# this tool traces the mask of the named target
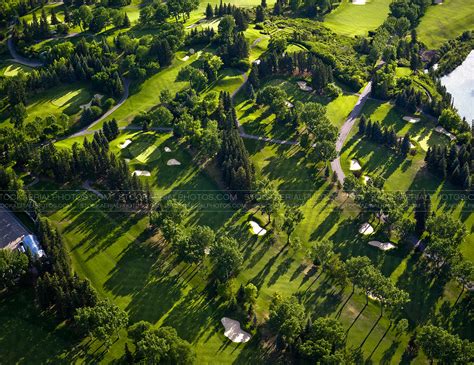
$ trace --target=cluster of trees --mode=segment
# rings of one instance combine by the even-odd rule
[[[38,226],[37,231],[39,240],[46,254],[42,269],[43,274],[37,280],[35,289],[38,304],[43,310],[47,310],[56,313],[60,318],[67,319],[71,319],[78,308],[95,305],[97,301],[97,295],[87,280],[79,279],[77,275],[73,274],[71,268],[70,259],[60,233],[51,224],[45,217],[38,220]]]
[[[401,289],[397,288],[390,278],[383,275],[378,268],[373,265],[368,257],[364,256],[358,256],[356,257],[352,257],[346,261],[345,265],[348,276],[352,282],[353,290],[357,287],[364,291],[368,303],[369,296],[380,302],[381,313],[382,315],[384,307],[388,307],[393,312],[398,312],[404,305],[410,301],[408,293]]]
[[[159,228],[164,238],[172,245],[172,249],[179,259],[189,264],[200,264],[204,259],[207,250],[209,250],[210,259],[213,264],[213,274],[218,282],[226,282],[240,271],[243,261],[243,257],[236,239],[225,236],[216,236],[216,234],[210,227],[197,225],[189,228],[186,224],[186,220],[189,215],[189,209],[186,204],[174,199],[162,199],[150,213],[150,223],[154,228]]]
[[[379,176],[369,180],[367,183],[361,183],[355,175],[351,174],[345,178],[343,188],[346,193],[354,193],[355,197],[355,201],[362,209],[365,213],[375,213],[380,220],[391,234],[392,230],[404,232],[406,227],[406,223],[403,217],[408,206],[407,196],[400,191],[396,192],[386,191],[382,188],[386,180]]]
[[[446,213],[436,215],[432,214],[426,221],[427,240],[427,246],[425,250],[425,257],[433,264],[432,268],[435,273],[441,273],[446,269],[451,272],[455,272],[457,265],[463,261],[459,246],[463,243],[467,236],[466,228],[462,222],[456,220]]]
[[[133,37],[127,34],[121,34],[113,40],[117,48],[124,53],[120,63],[120,69],[124,72],[128,72],[128,75],[135,80],[142,81],[148,76],[158,71],[160,67],[165,67],[171,65],[176,51],[183,43],[184,37],[184,29],[182,23],[164,23],[156,27],[156,33],[153,37],[148,35],[138,38]]]
[[[135,346],[135,353],[131,353],[126,344],[125,353],[127,363],[168,364],[185,365],[192,364],[196,361],[196,356],[191,346],[187,341],[180,338],[174,328],[167,326],[161,327],[157,329],[153,328],[149,322],[141,321],[131,325],[128,329],[128,335],[132,340]]]
[[[283,347],[289,348],[290,352],[303,362],[320,363],[324,364],[337,363],[353,363],[353,357],[354,353],[346,350],[345,343],[345,331],[340,322],[335,319],[327,317],[319,317],[315,321],[307,320],[308,315],[305,310],[304,306],[299,303],[296,297],[282,297],[278,294],[275,294],[270,305],[270,313],[269,326],[273,330]]]
[[[16,76],[8,78],[0,84],[0,90],[7,94],[8,108],[12,121],[17,127],[21,127],[27,115],[25,106],[29,97],[39,92],[56,86],[62,82],[67,83],[78,81],[92,81],[92,84],[97,90],[116,97],[121,96],[124,90],[123,82],[119,75],[112,52],[105,41],[97,42],[93,40],[89,43],[82,39],[75,45],[68,41],[55,46],[45,57],[51,62],[47,67],[36,69],[27,74],[21,73]]]
[[[164,3],[160,1],[153,1],[140,9],[140,14],[139,23],[145,25],[156,25],[165,22],[170,17],[174,17],[177,24],[180,18],[184,20],[188,19],[192,11],[197,9],[199,5],[199,0],[172,0]]]
[[[7,289],[16,285],[18,281],[22,279],[27,274],[29,266],[29,260],[27,255],[23,253],[18,250],[0,249],[0,290]]]
[[[37,157],[31,163],[31,167],[37,174],[50,177],[61,183],[75,179],[91,179],[104,185],[109,191],[108,198],[116,204],[123,204],[132,206],[136,209],[149,209],[151,202],[151,194],[149,186],[141,182],[136,175],[131,173],[125,161],[117,158],[115,154],[109,151],[109,142],[103,130],[95,133],[92,141],[84,139],[82,148],[77,142],[73,145],[71,150],[57,150],[53,144],[49,144],[41,148]],[[110,139],[117,133],[110,130],[110,124],[107,133]]]
[[[222,59],[218,56],[205,52],[200,59],[200,67],[186,66],[180,70],[177,76],[177,81],[189,81],[191,88],[195,89],[196,91],[200,91],[207,87],[209,82],[213,82],[217,80],[218,73],[220,69],[223,65]]]
[[[383,144],[390,148],[394,149],[402,154],[402,156],[407,156],[411,149],[410,134],[407,132],[403,138],[398,138],[396,133],[393,127],[386,127],[382,126],[379,122],[372,122],[370,118],[368,120],[365,115],[362,115],[360,119],[359,126],[359,134],[363,135],[372,141]]]
[[[248,152],[240,135],[237,126],[236,112],[233,106],[230,94],[226,92],[221,92],[219,99],[219,106],[217,112],[218,116],[217,120],[222,136],[222,144],[217,156],[217,160],[222,172],[224,182],[231,191],[235,193],[240,200],[246,200],[254,184],[254,169],[249,158]]]
[[[450,333],[443,328],[428,324],[420,328],[416,337],[416,344],[420,346],[432,364],[436,360],[440,363],[468,364],[474,362],[474,344],[467,340],[460,339],[459,336]]]
[[[205,14],[207,19],[211,19],[214,17],[221,17],[225,15],[233,15],[235,19],[236,23],[246,22],[247,23],[249,22],[250,16],[249,12],[234,5],[230,3],[225,3],[221,0],[219,5],[216,4],[214,9],[210,3],[207,4]],[[243,29],[244,30],[247,28]]]
[[[438,75],[444,75],[448,74],[461,64],[466,58],[469,53],[474,47],[474,37],[473,32],[468,30],[464,32],[459,36],[457,38],[446,41],[437,51],[439,59],[431,61],[438,63],[438,69],[434,72]]]
[[[445,108],[441,113],[438,119],[438,123],[447,130],[452,132],[456,134],[467,134],[468,138],[458,137],[464,140],[470,140],[471,128],[469,124],[466,120],[461,118],[457,112],[451,108]]]
[[[128,325],[128,314],[117,306],[106,299],[97,301],[93,306],[82,306],[77,309],[74,316],[74,321],[76,326],[80,332],[91,337],[92,339],[96,339],[102,341],[107,349],[112,345],[112,338],[116,336],[119,337],[119,331]]]
[[[273,15],[282,15],[285,11],[289,11],[296,12],[300,15],[309,17],[322,16],[329,13],[339,5],[339,2],[334,0],[277,0],[274,6],[273,11]],[[261,9],[266,9],[266,2],[262,1]]]
[[[216,41],[218,45],[218,54],[222,59],[225,65],[228,66],[241,68],[247,71],[248,67],[249,45],[243,33],[242,25],[238,25],[233,15],[225,15],[219,23]]]
[[[27,14],[31,10],[43,5],[44,0],[5,0],[0,3],[0,26],[4,26],[15,17],[20,17]]]
[[[464,189],[470,189],[472,184],[471,174],[471,170],[473,158],[473,151],[470,144],[463,144],[459,149],[454,143],[449,150],[444,146],[436,145],[429,147],[425,157],[425,160],[428,170],[444,179],[448,177],[455,184],[462,187]]]

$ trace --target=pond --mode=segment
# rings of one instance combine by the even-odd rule
[[[448,75],[441,78],[441,82],[447,89],[454,99],[454,105],[457,109],[461,117],[465,117],[468,122],[472,123],[474,120],[474,50],[469,53],[469,54],[463,63]]]

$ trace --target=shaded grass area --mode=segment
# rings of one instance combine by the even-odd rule
[[[349,36],[366,36],[369,31],[374,30],[383,23],[389,12],[389,5],[392,0],[368,0],[365,5],[353,5],[351,0],[342,0],[338,7],[324,18],[324,24],[333,31],[337,33]]]
[[[426,44],[429,49],[435,49],[440,47],[443,43],[460,35],[465,31],[474,29],[474,3],[470,0],[444,0],[442,5],[434,5],[429,7],[425,14],[421,19],[420,23],[417,28],[418,36],[419,40]]]
[[[246,133],[273,138],[281,139],[296,140],[299,131],[291,126],[284,125],[276,120],[275,115],[266,107],[259,107],[253,102],[243,98],[243,93],[239,93],[236,104],[236,110],[240,123],[244,126]],[[332,123],[339,128],[344,122],[358,100],[358,95],[343,94],[332,100],[324,96],[320,96],[313,92],[309,93],[299,89],[296,78],[291,78],[287,80],[275,78],[266,81],[262,87],[269,85],[278,87],[285,91],[288,96],[288,101],[294,104],[298,101],[303,103],[308,102],[317,102],[326,106],[327,110],[327,116]]]
[[[29,99],[26,106],[28,116],[25,121],[25,124],[29,122],[34,121],[36,117],[44,118],[51,115],[57,117],[64,113],[65,114],[71,117],[80,112],[80,105],[86,104],[92,99],[92,93],[86,84],[76,83],[75,84],[63,85],[49,89],[46,91],[38,94]],[[9,114],[6,108],[0,111],[0,125],[5,125],[9,120]]]

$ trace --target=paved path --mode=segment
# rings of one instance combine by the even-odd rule
[[[43,64],[42,62],[29,59],[26,58],[17,53],[14,46],[12,37],[10,35],[7,42],[8,48],[13,60],[17,63],[30,67],[34,68],[42,66]]]
[[[100,117],[89,125],[85,127],[79,131],[68,137],[77,137],[82,135],[89,134],[88,131],[89,130],[94,126],[109,116],[119,108],[128,99],[130,82],[128,79],[123,79],[124,88],[124,92],[119,102],[110,109]]]
[[[372,81],[370,81],[361,93],[357,102],[347,119],[341,128],[336,143],[336,150],[339,155],[346,140],[356,120],[360,114],[364,105],[368,98],[371,92],[372,86]],[[343,184],[345,176],[340,163],[340,155],[335,160],[331,161],[331,166],[333,171],[336,175],[340,183]]]
[[[106,198],[105,197],[102,193],[95,189],[91,187],[90,182],[91,181],[87,180],[82,184],[82,187],[86,190],[87,190],[91,192],[97,196],[102,199]]]

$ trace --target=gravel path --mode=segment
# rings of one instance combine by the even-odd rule
[[[11,35],[10,35],[7,42],[8,48],[13,60],[17,63],[33,68],[39,67],[43,65],[43,63],[39,61],[35,61],[30,59],[28,59],[20,55],[15,49]]]

